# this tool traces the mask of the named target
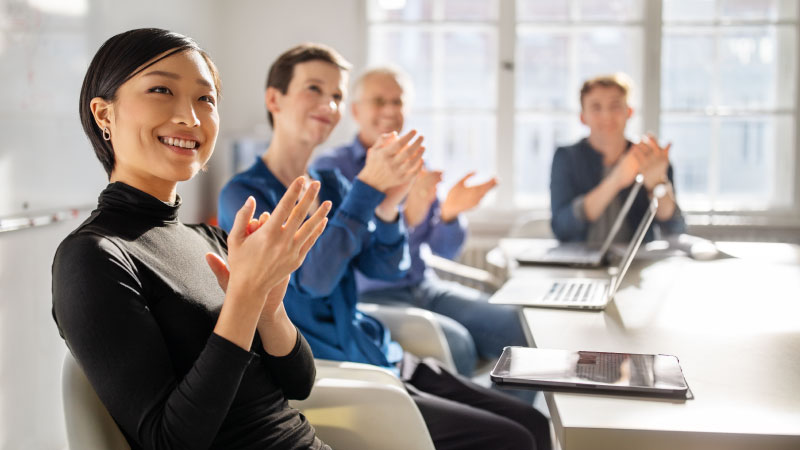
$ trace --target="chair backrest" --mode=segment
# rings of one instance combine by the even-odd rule
[[[294,400],[289,403],[301,411],[314,427],[320,439],[335,449],[362,450],[380,449],[385,450],[434,450],[434,446],[423,418],[414,401],[396,375],[380,367],[357,363],[329,361],[316,359],[317,374],[314,388],[309,398],[301,401]]]
[[[315,428],[320,438],[336,448],[347,448],[353,450],[380,448],[387,450],[414,448],[420,450],[434,450],[426,425],[415,404],[397,377],[385,369],[363,364],[317,360],[317,379],[311,395],[307,400],[290,402],[304,413]],[[65,416],[68,445],[71,450],[130,450],[129,445],[72,355],[67,351],[62,370],[62,397]]]
[[[126,440],[116,424],[99,398],[80,367],[68,350],[64,359],[62,370],[62,399],[64,411],[68,444],[71,450],[99,450],[118,449],[131,450]]]

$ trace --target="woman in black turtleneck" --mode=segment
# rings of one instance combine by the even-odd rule
[[[230,235],[208,225],[183,225],[177,218],[181,199],[176,193],[177,182],[190,179],[211,157],[218,131],[217,97],[220,86],[216,69],[207,55],[189,38],[159,29],[139,29],[113,36],[100,48],[87,71],[80,98],[81,122],[111,182],[101,194],[97,210],[59,245],[53,264],[53,313],[63,338],[133,449],[326,449],[302,414],[288,407],[287,398],[306,398],[314,381],[313,357],[307,343],[287,317],[282,302],[289,274],[297,268],[325,226],[329,203],[324,203],[304,222],[319,189],[318,182],[304,189],[302,178],[293,183],[273,215],[253,219],[255,201],[250,197],[239,212]]]

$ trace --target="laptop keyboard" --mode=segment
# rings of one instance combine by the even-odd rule
[[[606,281],[596,280],[579,280],[581,281],[554,282],[550,289],[544,297],[545,302],[562,303],[592,303],[597,296],[603,294],[607,285]]]

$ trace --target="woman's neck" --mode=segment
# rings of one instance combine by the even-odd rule
[[[614,165],[624,152],[628,145],[627,141],[624,135],[612,138],[602,137],[596,135],[590,134],[588,141],[592,148],[602,155],[604,166],[608,167]]]
[[[166,203],[173,204],[176,200],[177,195],[176,192],[177,182],[158,179],[150,177],[145,178],[133,173],[114,170],[109,179],[109,183],[121,182],[146,193]]]
[[[296,178],[305,174],[310,157],[314,149],[314,146],[295,140],[288,139],[286,136],[276,130],[271,142],[262,159],[268,168],[279,181],[285,186],[289,186]]]

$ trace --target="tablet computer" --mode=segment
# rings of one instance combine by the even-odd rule
[[[506,347],[490,375],[493,382],[497,384],[518,387],[524,386],[539,390],[590,393],[606,393],[687,398],[688,385],[685,380],[677,357],[671,355],[618,353],[587,351],[576,351],[519,347]]]

